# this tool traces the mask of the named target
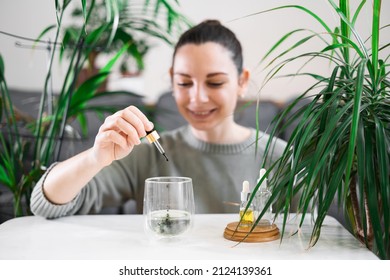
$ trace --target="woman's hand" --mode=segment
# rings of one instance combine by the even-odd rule
[[[121,159],[129,154],[135,146],[141,143],[140,138],[146,136],[146,131],[149,131],[153,129],[153,125],[141,111],[133,105],[128,107],[106,118],[104,122],[100,128],[96,137],[94,145],[92,149],[95,160],[101,165],[106,166],[110,164],[115,160]]]

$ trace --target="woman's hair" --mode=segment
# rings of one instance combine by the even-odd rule
[[[176,55],[177,50],[184,45],[189,44],[194,44],[198,45],[203,44],[209,42],[213,42],[219,44],[224,47],[231,52],[233,61],[237,69],[239,74],[241,74],[243,66],[242,47],[235,34],[229,29],[224,26],[217,20],[206,20],[191,28],[182,34],[177,43],[174,50],[173,57],[173,62]]]

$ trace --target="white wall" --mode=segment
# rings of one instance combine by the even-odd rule
[[[250,91],[252,97],[256,95],[264,77],[263,65],[257,66],[260,59],[277,39],[288,31],[297,28],[309,27],[316,30],[322,30],[317,22],[301,11],[292,9],[278,11],[250,17],[244,16],[281,5],[292,4],[299,4],[304,5],[312,9],[327,21],[336,24],[337,19],[331,12],[330,6],[326,0],[297,0],[293,1],[283,0],[264,1],[255,0],[181,0],[181,10],[195,23],[207,18],[215,18],[220,20],[235,32],[241,41],[244,49],[245,66],[252,70],[252,83]],[[20,40],[0,34],[0,52],[5,60],[7,81],[10,88],[15,88],[31,90],[39,90],[43,88],[44,81],[47,65],[47,52],[40,50],[31,51],[25,48],[15,47],[15,42]],[[0,0],[0,30],[28,37],[35,38],[47,26],[55,23],[54,0]],[[170,88],[168,72],[170,66],[172,49],[162,43],[150,52],[146,59],[146,70],[142,79],[126,81],[128,87],[141,91],[152,103],[164,91]],[[312,81],[308,79],[297,79],[293,80],[276,80],[261,91],[261,98],[283,101],[298,93],[309,85]],[[371,4],[368,0],[366,9],[363,13],[358,25],[359,32],[366,38],[370,35],[369,9]],[[53,84],[56,91],[60,88],[64,72],[55,60]],[[382,1],[382,25],[390,23],[390,1]],[[327,70],[327,65],[315,64],[312,68]],[[390,32],[386,33],[387,38],[382,38],[382,42],[390,42]],[[111,85],[120,85],[112,80]]]

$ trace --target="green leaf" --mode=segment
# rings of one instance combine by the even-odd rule
[[[389,177],[389,172],[388,168],[390,164],[389,159],[390,143],[387,141],[385,129],[381,121],[377,118],[375,118],[376,145],[375,149],[377,153],[376,157],[378,160],[377,164],[378,166],[377,170],[378,172],[379,183],[380,189],[378,189],[378,198],[382,199],[383,211],[383,226],[384,230],[389,229],[390,227],[390,189],[387,188],[390,186]],[[384,234],[384,247],[381,251],[386,251],[386,248],[389,248],[390,244],[389,235]]]
[[[315,35],[310,35],[300,40],[293,45],[289,48],[284,51],[276,56],[275,58],[270,61],[266,67],[266,68],[270,65],[272,64],[278,59],[282,57],[292,51],[298,47],[302,45],[311,39],[315,37]]]
[[[111,71],[112,68],[118,59],[125,53],[129,46],[129,44],[126,44],[122,46],[122,47],[112,58],[100,71],[102,73]]]
[[[4,61],[2,56],[0,53],[0,82],[2,82],[6,79],[4,79],[5,75],[5,70]]]
[[[274,8],[258,12],[245,16],[246,17],[250,17],[261,14],[266,13],[273,11],[284,9],[290,9],[292,8],[300,10],[306,13],[312,17],[321,24],[322,27],[329,33],[331,33],[331,29],[328,26],[323,19],[313,12],[305,7],[298,5],[284,5],[286,6],[281,6]]]
[[[2,165],[0,165],[0,182],[5,185],[8,186],[12,186],[14,185],[11,179],[10,178]]]
[[[379,38],[380,16],[381,0],[374,0],[373,14],[372,19],[372,25],[371,48],[372,64],[374,72],[374,82],[376,82],[378,77],[378,58]]]
[[[339,15],[342,20],[346,25],[347,26],[343,28],[348,31],[344,31],[345,34],[344,35],[342,30],[342,35],[347,38],[349,38],[349,31],[351,31],[354,35],[354,36],[357,40],[363,53],[364,53],[365,58],[368,59],[369,57],[367,50],[363,42],[363,41],[359,35],[359,34],[355,29],[346,16],[335,3],[331,0],[329,0],[329,1]]]
[[[79,112],[77,115],[77,119],[80,125],[81,131],[82,132],[82,136],[85,137],[88,135],[88,124],[86,115]]]
[[[42,31],[35,40],[33,46],[34,49],[36,45],[41,38],[47,33],[53,29],[54,29],[58,26],[56,25],[51,25],[49,26]]]
[[[354,95],[354,105],[352,115],[352,120],[350,136],[349,142],[349,146],[347,166],[345,177],[345,186],[349,186],[350,177],[352,165],[354,160],[355,152],[355,148],[359,121],[360,117],[360,111],[362,94],[363,90],[364,74],[365,61],[364,59],[360,65],[359,64],[356,80],[356,89]]]
[[[372,219],[373,232],[375,237],[375,242],[381,258],[386,258],[386,250],[384,246],[384,241],[382,238],[382,232],[380,215],[380,211],[378,207],[378,195],[377,191],[378,189],[376,176],[375,163],[375,156],[374,145],[372,135],[370,137],[366,137],[366,144],[367,142],[366,151],[366,160],[367,168],[366,166],[367,176],[367,183],[364,190],[366,191],[367,199],[368,203],[367,207],[370,214],[370,218]]]
[[[307,30],[305,29],[297,29],[290,32],[289,32],[283,36],[273,45],[272,46],[263,57],[260,61],[259,64],[265,60],[270,54],[274,52],[283,42],[294,34],[298,32],[301,32]]]
[[[341,38],[344,43],[337,43],[330,45],[329,45],[320,52],[325,52],[325,51],[343,48],[350,48],[354,49],[361,58],[365,58],[365,56],[357,44],[348,38],[338,34],[334,34],[334,37]]]
[[[84,21],[85,22],[87,17],[87,13],[86,0],[81,0],[82,8],[83,15]]]
[[[75,107],[81,106],[87,101],[91,99],[95,94],[97,90],[107,78],[110,73],[111,72],[99,72],[99,73],[93,76],[82,83],[74,93],[71,100],[70,107],[73,110],[75,110]]]
[[[318,210],[318,215],[315,221],[310,241],[310,245],[311,247],[315,245],[319,238],[322,224],[327,214],[329,208],[331,204],[334,199],[336,191],[337,191],[337,187],[341,184],[346,164],[347,159],[348,158],[344,156],[338,163],[337,161],[338,167],[334,171],[332,175],[329,183],[329,187],[325,195],[324,203],[322,205]]]
[[[366,0],[362,0],[357,9],[356,10],[351,23],[352,23],[353,26],[355,26],[355,24],[361,11],[361,10],[365,4],[366,2]]]
[[[119,25],[119,11],[118,2],[116,1],[106,1],[107,23],[108,22],[112,23],[111,27],[110,36],[109,35],[107,46],[111,45],[113,41]]]

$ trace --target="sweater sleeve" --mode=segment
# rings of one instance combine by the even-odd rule
[[[98,173],[87,185],[83,187],[79,194],[71,201],[65,204],[57,204],[53,203],[45,196],[43,187],[45,180],[51,169],[48,170],[38,182],[33,190],[31,198],[31,210],[33,214],[47,218],[57,218],[77,214],[83,214],[98,213],[105,207],[119,207],[123,205],[125,201],[134,196],[133,191],[134,189],[130,187],[129,176],[127,172],[119,162],[115,162]]]
[[[53,163],[43,175],[37,183],[34,188],[31,197],[30,204],[31,210],[34,215],[42,216],[51,219],[74,214],[80,206],[81,202],[81,193],[75,197],[72,201],[66,204],[58,205],[60,204],[55,204],[48,200],[43,191],[43,186],[46,178],[52,169],[57,163]]]
[[[144,174],[146,169],[139,158],[148,159],[144,162],[151,162],[151,154],[147,151],[151,149],[147,145],[136,148],[128,157],[118,161],[115,161],[95,175],[73,200],[65,204],[55,204],[48,200],[44,193],[44,182],[54,165],[49,168],[37,183],[32,193],[30,205],[33,214],[47,218],[57,218],[77,214],[82,214],[99,213],[104,208],[119,207],[123,206],[125,202],[131,199],[140,200],[142,194],[139,193],[140,185],[149,174]]]

